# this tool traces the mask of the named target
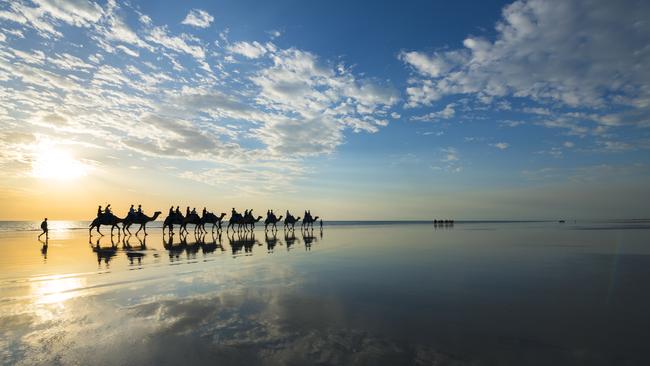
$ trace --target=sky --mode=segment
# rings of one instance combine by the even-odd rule
[[[380,219],[597,219],[650,217],[650,3],[646,1],[569,0],[469,1],[193,1],[136,1],[41,0],[0,2],[0,219],[93,219],[97,205],[111,204],[117,212],[126,212],[130,204],[142,204],[146,212],[167,211],[172,204],[229,213],[229,208],[302,212],[305,208],[327,220]]]

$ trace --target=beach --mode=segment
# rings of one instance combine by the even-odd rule
[[[650,334],[648,282],[650,278],[650,223],[642,222],[479,222],[440,226],[422,223],[351,223],[325,226],[323,230],[268,233],[258,227],[254,234],[194,236],[191,232],[185,239],[163,237],[159,226],[148,228],[149,236],[89,236],[82,223],[53,223],[46,249],[30,225],[5,224],[0,233],[0,357],[4,364],[44,365],[95,364],[123,365],[150,364],[284,364],[561,365],[565,364],[634,365],[650,363],[646,347]]]

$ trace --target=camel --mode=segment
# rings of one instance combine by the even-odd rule
[[[286,217],[284,221],[284,228],[285,230],[288,228],[293,230],[295,228],[295,224],[300,221],[301,217],[295,218],[294,219],[293,215],[290,215]]]
[[[146,225],[148,222],[155,221],[162,212],[156,211],[152,217],[148,217],[147,215],[143,214],[137,214],[128,216],[124,219],[123,228],[123,232],[131,234],[129,228],[133,223],[141,225],[138,229],[135,234],[136,236],[139,232],[139,231],[144,229],[144,235],[148,235],[146,231]]]
[[[101,225],[111,225],[111,235],[113,235],[113,229],[120,223],[124,223],[125,219],[120,218],[112,214],[103,214],[93,220],[89,227],[89,235],[92,236],[92,231],[95,227],[99,234],[103,236],[99,229]],[[118,235],[120,232],[118,226]]]
[[[181,232],[184,231],[188,234],[187,225],[191,224],[195,225],[194,229],[195,235],[198,231],[198,233],[203,233],[202,223],[202,219],[199,215],[194,213],[195,214],[191,214],[184,219],[182,224],[181,225]]]
[[[261,216],[256,217],[258,218],[253,218],[253,216],[247,216],[249,217],[244,217],[244,220],[242,224],[244,225],[244,229],[245,231],[248,230],[248,226],[250,225],[250,229],[251,233],[253,231],[255,227],[255,223],[259,222],[263,217]]]
[[[240,213],[236,213],[230,217],[227,227],[227,232],[232,226],[234,232],[235,230],[235,225],[239,226],[238,227],[238,231],[241,226],[241,222],[243,221],[243,217]]]
[[[172,215],[168,215],[165,219],[163,225],[163,236],[164,234],[165,229],[167,226],[171,235],[173,232],[173,225],[182,225],[184,220],[184,219],[183,215],[179,213],[180,214],[173,213]]]
[[[262,216],[258,216],[257,218],[253,218],[253,216],[249,214],[248,216],[243,216],[238,213],[230,217],[230,219],[227,227],[227,231],[232,227],[235,232],[234,226],[237,225],[237,231],[240,231],[243,227],[244,231],[248,231],[248,226],[251,225],[251,231],[255,228],[255,223],[260,221],[262,218]]]
[[[281,214],[279,218],[276,218],[274,214],[267,216],[266,220],[264,221],[265,227],[265,231],[267,230],[269,225],[272,225],[272,229],[276,229],[277,231],[276,223],[281,221],[283,217]]]
[[[317,216],[313,218],[311,218],[311,215],[309,215],[305,217],[302,222],[302,227],[306,227],[309,228],[309,227],[313,228],[313,223],[317,221],[319,218],[319,216]]]
[[[226,215],[226,213],[221,213],[220,216],[216,216],[216,215],[212,213],[208,213],[202,217],[201,220],[201,225],[203,232],[207,232],[207,230],[205,230],[205,224],[212,224],[212,233],[214,233],[215,225],[219,231],[221,230],[222,226],[222,220]]]

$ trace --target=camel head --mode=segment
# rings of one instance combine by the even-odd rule
[[[283,216],[281,214],[278,219],[277,217],[277,221],[278,221],[282,220]]]
[[[162,214],[162,212],[160,211],[156,211],[153,216],[152,219],[152,220],[156,220],[158,216]]]
[[[314,222],[318,220],[319,218],[319,216],[315,216],[313,220]]]
[[[258,216],[255,220],[256,222],[260,221],[263,217],[262,216]]]
[[[300,217],[298,217],[294,220],[298,221],[302,218]]]
[[[225,214],[227,213],[221,213],[219,217],[219,221],[220,220],[227,215]]]

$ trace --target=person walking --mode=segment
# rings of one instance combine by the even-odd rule
[[[47,239],[49,235],[48,232],[48,227],[47,218],[44,218],[44,220],[41,224],[41,229],[44,231],[37,237],[40,239],[42,235],[46,234],[46,239]]]

